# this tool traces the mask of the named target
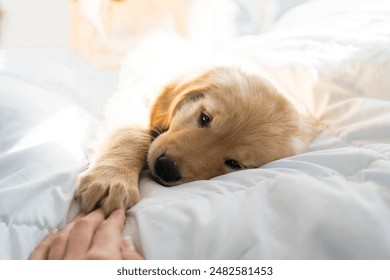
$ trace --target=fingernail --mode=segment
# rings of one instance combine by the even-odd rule
[[[60,230],[58,228],[54,228],[49,232],[52,233],[56,233]]]
[[[135,251],[135,249],[134,242],[132,237],[128,235],[128,236],[125,237],[124,240],[127,250],[131,251]]]

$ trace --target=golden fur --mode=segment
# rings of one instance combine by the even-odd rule
[[[146,164],[149,167],[154,178],[159,182],[167,186],[175,185],[191,181],[210,178],[240,169],[255,168],[275,160],[302,152],[314,137],[314,131],[308,122],[300,115],[286,98],[282,95],[266,80],[259,76],[246,73],[237,67],[216,67],[203,72],[194,78],[184,78],[167,86],[155,102],[151,110],[150,126],[148,130],[137,129],[132,127],[121,128],[114,133],[99,154],[92,166],[82,175],[77,194],[81,198],[83,211],[88,212],[100,206],[107,214],[117,208],[129,208],[139,200],[138,183],[139,174]]]

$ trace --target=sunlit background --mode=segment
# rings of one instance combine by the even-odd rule
[[[271,27],[273,22],[290,8],[307,0],[141,0],[0,0],[2,11],[0,41],[1,47],[71,47],[80,51],[88,61],[98,68],[117,68],[121,59],[129,49],[133,48],[141,38],[156,33],[172,33],[185,37],[197,46],[206,49],[217,49],[229,43],[234,37],[249,34],[259,34]]]

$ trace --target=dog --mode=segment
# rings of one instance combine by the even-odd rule
[[[198,180],[205,180],[231,172],[251,168],[257,168],[269,162],[303,152],[317,135],[315,120],[299,106],[295,100],[283,92],[277,81],[269,75],[272,71],[263,71],[264,65],[245,63],[242,56],[232,60],[231,51],[211,61],[211,57],[176,36],[152,36],[143,42],[136,50],[131,51],[123,63],[118,90],[106,104],[105,123],[101,129],[103,136],[95,147],[88,167],[80,176],[77,184],[76,197],[81,200],[81,210],[87,213],[98,207],[102,208],[106,215],[118,208],[130,208],[140,200],[138,185],[139,175],[144,168],[149,168],[151,176],[159,183],[167,187]]]
[[[151,107],[149,127],[124,126],[113,131],[107,141],[98,151],[91,165],[81,176],[76,194],[81,200],[82,212],[89,212],[100,206],[107,215],[117,208],[130,208],[140,200],[138,185],[139,174],[147,166],[155,180],[165,186],[173,186],[197,180],[208,179],[231,172],[251,168],[256,168],[273,161],[303,152],[315,136],[313,122],[300,114],[289,100],[285,97],[266,79],[259,75],[247,72],[239,66],[215,66],[188,76],[182,77],[166,85]]]

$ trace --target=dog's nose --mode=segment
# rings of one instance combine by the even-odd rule
[[[175,163],[169,156],[165,155],[162,155],[156,160],[155,165],[155,171],[158,176],[159,177],[163,180],[168,183],[171,182],[179,181],[181,178],[180,173]]]

